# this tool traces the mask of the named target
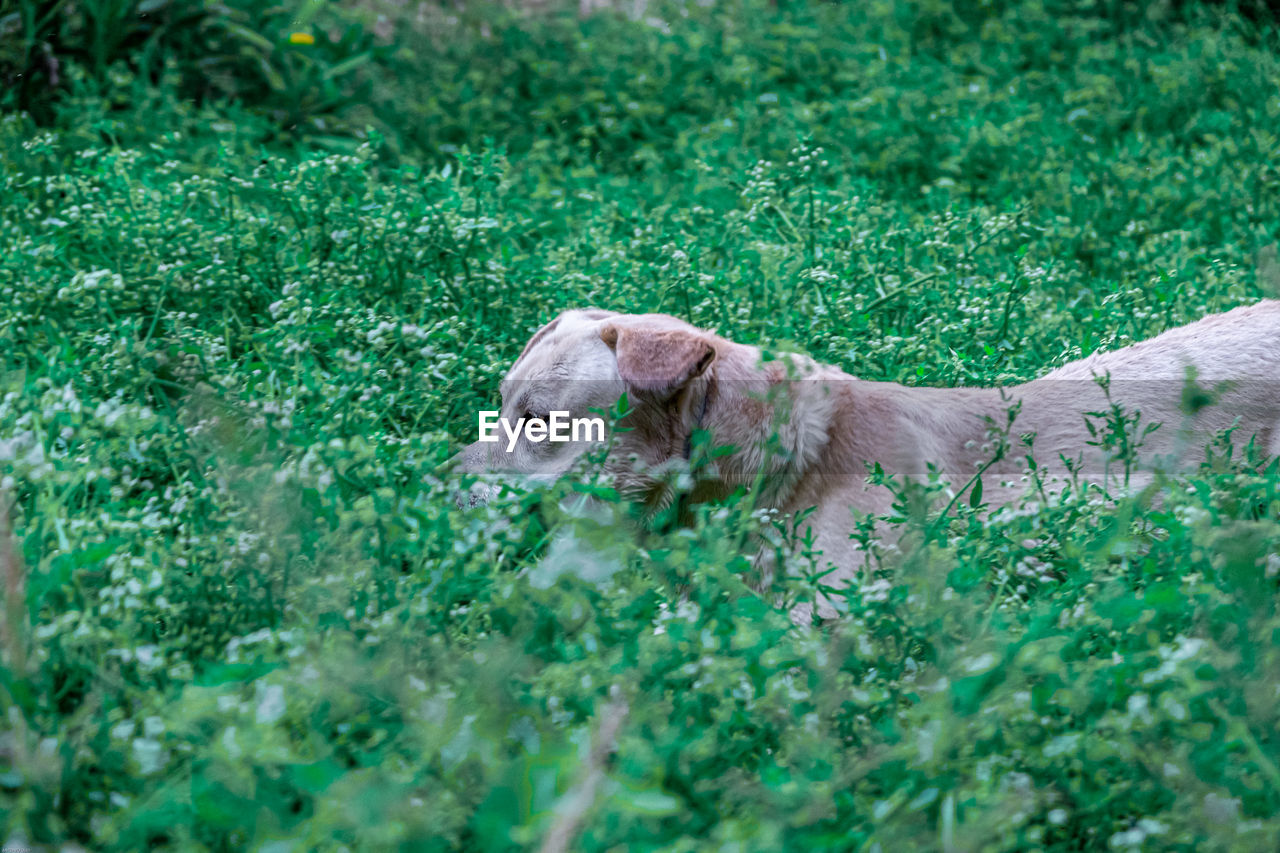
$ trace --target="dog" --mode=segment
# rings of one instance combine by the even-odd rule
[[[708,461],[692,490],[692,500],[713,499],[743,488],[755,491],[757,504],[788,514],[813,508],[806,521],[836,584],[854,577],[860,561],[850,510],[879,516],[891,510],[895,495],[883,481],[943,477],[954,489],[981,488],[990,508],[1009,503],[1023,495],[1028,456],[1058,482],[1080,477],[1135,489],[1150,481],[1156,469],[1184,468],[1202,459],[1207,441],[1225,430],[1269,456],[1280,454],[1280,300],[1268,300],[1209,317],[1119,350],[1091,355],[1024,384],[999,388],[932,388],[862,380],[796,353],[770,358],[757,347],[736,343],[665,314],[632,315],[592,309],[566,311],[534,333],[502,383],[502,416],[518,424],[544,420],[555,410],[577,416],[607,410],[625,393],[631,410],[611,435],[605,467],[621,492],[660,508],[672,499],[669,472],[690,459],[695,431],[705,430],[723,450]],[[539,441],[513,434],[510,441],[476,441],[458,455],[463,471],[504,471],[548,481],[568,471],[593,441]],[[820,605],[821,615],[833,615],[829,602]]]

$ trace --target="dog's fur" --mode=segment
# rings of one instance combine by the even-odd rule
[[[621,489],[661,502],[660,471],[686,454],[691,432],[700,427],[711,432],[715,444],[736,448],[710,465],[714,475],[699,485],[695,497],[708,497],[742,487],[761,489],[757,502],[787,512],[817,507],[808,520],[823,554],[847,579],[857,566],[849,508],[880,515],[890,508],[892,492],[866,482],[869,462],[898,477],[925,477],[930,463],[958,489],[992,456],[992,426],[1007,426],[1010,405],[1021,404],[1009,435],[1032,435],[1035,460],[1057,475],[1065,474],[1064,456],[1090,475],[1104,471],[1106,452],[1087,428],[1084,413],[1104,411],[1114,402],[1128,414],[1140,412],[1139,435],[1146,424],[1163,424],[1145,438],[1139,455],[1149,464],[1135,476],[1140,484],[1152,466],[1194,463],[1214,433],[1234,426],[1237,444],[1251,439],[1269,455],[1280,454],[1280,301],[1272,300],[1215,315],[1114,352],[1096,354],[1056,370],[1033,382],[1006,388],[922,388],[862,380],[799,355],[764,361],[760,349],[732,342],[665,314],[629,315],[597,310],[567,311],[535,333],[503,383],[503,416],[511,419],[563,409],[578,418],[612,406],[625,390],[634,409],[614,438],[609,463]],[[565,472],[585,447],[581,444],[532,444],[522,439],[510,454],[497,444],[472,444],[460,455],[468,471],[506,470],[549,479]],[[983,473],[987,503],[998,505],[1019,497],[1028,448],[1022,445]],[[1190,369],[1200,388],[1218,391],[1216,403],[1192,412],[1184,405]],[[1110,375],[1110,399],[1093,377]]]

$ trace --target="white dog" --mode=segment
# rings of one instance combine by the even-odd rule
[[[1066,477],[1069,466],[1093,481],[1126,477],[1131,488],[1149,479],[1152,467],[1194,464],[1214,434],[1231,427],[1237,446],[1252,440],[1266,455],[1280,454],[1280,301],[1271,300],[1212,316],[1117,351],[1092,355],[1028,383],[1001,389],[908,387],[894,383],[863,381],[799,355],[764,361],[760,349],[728,341],[668,315],[622,315],[600,310],[570,310],[537,331],[502,383],[502,416],[513,422],[541,420],[557,410],[579,418],[612,407],[625,390],[632,407],[613,440],[607,463],[621,490],[659,506],[671,496],[662,473],[689,456],[693,431],[709,430],[714,443],[734,450],[711,461],[692,497],[707,498],[743,487],[757,490],[757,503],[786,513],[817,507],[808,520],[824,559],[838,568],[832,579],[851,577],[858,564],[849,508],[880,515],[891,507],[891,491],[868,483],[869,464],[899,478],[924,478],[932,465],[956,490],[983,480],[986,501],[993,506],[1019,497],[1028,453],[1051,473]],[[503,470],[549,479],[566,471],[591,442],[532,441],[522,435],[511,442],[474,442],[461,455],[465,470]],[[1125,441],[1136,453],[1142,464],[1135,469],[1114,457]]]

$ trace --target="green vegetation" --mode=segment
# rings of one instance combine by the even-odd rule
[[[904,514],[907,548],[878,555],[878,571],[847,593],[849,616],[820,630],[794,629],[785,609],[821,584],[804,558],[789,560],[772,596],[750,592],[749,534],[785,544],[804,531],[741,500],[697,509],[692,527],[646,528],[586,469],[568,482],[459,510],[449,460],[530,333],[567,306],[670,312],[743,341],[793,345],[866,378],[941,385],[1011,381],[1268,294],[1279,279],[1280,53],[1264,14],[1186,3],[943,0],[652,2],[578,18],[574,8],[386,5],[0,0],[0,487],[14,533],[0,541],[0,843],[50,850],[496,850],[538,848],[595,766],[604,769],[573,850],[1269,850],[1280,844],[1280,465],[1225,442],[1197,474],[1109,504],[1083,487],[1034,512]],[[557,509],[575,488],[614,502],[616,525],[596,528]],[[591,740],[616,725],[616,753],[602,762]]]

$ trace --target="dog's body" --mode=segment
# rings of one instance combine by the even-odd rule
[[[1092,434],[1084,413],[1112,411],[1121,418],[1141,415],[1128,440],[1141,442],[1137,483],[1154,467],[1193,464],[1215,433],[1234,426],[1237,445],[1252,439],[1267,455],[1280,454],[1280,301],[1271,300],[1210,317],[1114,352],[1091,355],[1026,384],[1004,388],[920,388],[862,380],[799,355],[763,362],[760,349],[731,342],[666,315],[628,315],[592,310],[566,312],[535,334],[503,383],[504,417],[564,410],[576,416],[611,406],[625,390],[634,408],[609,455],[620,488],[660,501],[658,472],[688,454],[689,437],[698,427],[710,431],[715,444],[736,448],[712,463],[713,476],[699,488],[703,497],[743,487],[759,489],[759,502],[787,512],[817,507],[808,520],[822,554],[848,578],[858,563],[850,509],[877,515],[889,510],[893,495],[886,487],[867,484],[868,462],[899,478],[927,476],[929,464],[958,490],[994,455],[999,428],[1006,428],[1006,453],[983,471],[986,501],[994,506],[1015,499],[1027,486],[1022,480],[1028,452],[1050,473],[1065,475],[1069,463],[1095,481],[1114,476],[1104,417],[1094,417]],[[566,470],[585,446],[519,443],[510,454],[497,445],[473,444],[462,455],[470,470],[503,469],[549,478]],[[1189,367],[1201,388],[1221,391],[1216,402],[1193,411],[1186,406]],[[1109,397],[1094,377],[1110,376]],[[1146,424],[1162,426],[1144,437]],[[1035,435],[1030,448],[1019,437]]]

